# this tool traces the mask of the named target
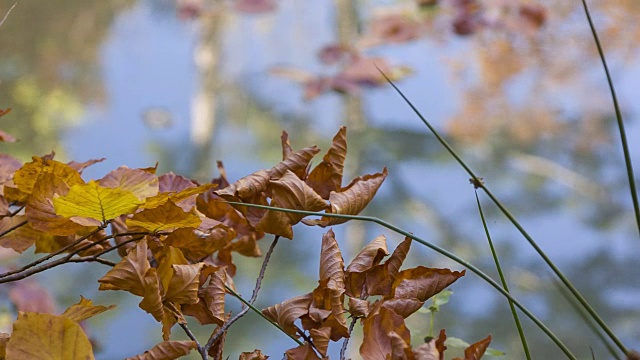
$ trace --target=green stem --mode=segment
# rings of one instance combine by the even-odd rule
[[[494,203],[526,239],[530,245],[539,255],[568,289],[578,301],[587,311],[590,315],[607,334],[616,345],[626,354],[628,350],[582,295],[552,261],[514,217],[483,183],[481,178],[477,176],[448,143],[428,121],[424,117],[415,106],[386,75],[382,73],[390,84],[430,130],[441,144],[456,160],[460,166],[464,168],[471,178],[473,183],[479,185]]]
[[[630,189],[632,199],[635,213],[636,221],[639,233],[640,233],[640,207],[635,182],[635,178],[634,174],[624,125],[615,90],[602,47],[585,0],[582,0],[583,5],[591,31],[593,35],[603,66],[606,76],[613,102],[623,151]]]
[[[474,273],[490,285],[504,296],[509,299],[551,339],[565,354],[570,359],[577,359],[560,339],[524,306],[507,292],[496,282],[490,277],[472,264],[452,253],[428,242],[417,236],[376,217],[314,212],[274,207],[262,205],[220,200],[216,200],[225,202],[232,205],[244,206],[296,214],[321,216],[373,222],[399,234],[406,236],[456,262]]]
[[[479,212],[485,232],[487,239],[489,243],[493,258],[502,284],[505,291],[509,293],[508,285],[506,281],[502,270],[499,261],[497,253],[493,244],[487,224],[483,212],[478,195],[477,191],[476,189],[475,194]],[[523,330],[517,313],[513,303],[509,298],[508,302],[518,331],[527,360],[531,360],[531,356],[529,350],[525,335]]]
[[[274,326],[287,335],[297,343],[301,346],[305,344],[300,341],[300,340],[286,332],[280,325],[265,316],[260,310],[256,308],[232,289],[225,285],[226,290],[247,306],[253,311]]]

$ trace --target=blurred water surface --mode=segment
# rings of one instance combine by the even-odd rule
[[[482,2],[467,24],[460,19],[459,1],[436,1],[419,11],[411,1],[330,2],[281,0],[273,10],[255,14],[228,2],[149,0],[40,3],[21,1],[0,28],[0,107],[13,107],[11,115],[2,119],[1,127],[21,140],[15,144],[1,144],[2,151],[24,160],[54,150],[59,158],[78,161],[106,157],[105,161],[86,169],[84,178],[98,178],[117,166],[148,167],[159,161],[160,172],[172,171],[206,181],[217,175],[215,160],[223,160],[230,181],[280,161],[280,130],[288,130],[294,149],[317,143],[324,150],[340,125],[348,125],[347,178],[388,168],[390,175],[366,213],[392,222],[475,263],[490,274],[495,273],[467,174],[453,162],[399,96],[364,69],[356,74],[367,80],[354,84],[340,77],[347,64],[324,65],[317,53],[338,41],[351,44],[364,57],[377,57],[399,72],[397,84],[435,126],[441,130],[581,291],[628,346],[640,349],[640,282],[636,260],[640,247],[607,85],[579,2]],[[610,358],[606,350],[554,286],[551,274],[518,233],[488,201],[483,202],[491,231],[513,290],[581,358],[590,357],[590,347],[598,358]],[[89,331],[100,345],[99,359],[121,358],[143,352],[161,340],[160,326],[125,293],[98,293],[96,281],[107,269],[70,265],[35,278],[54,294],[62,310],[82,295],[103,303],[119,303],[118,309],[90,323]],[[635,1],[596,2],[592,5],[623,108],[636,174],[640,169],[640,89],[640,42],[639,5]],[[505,300],[470,274],[452,286],[453,298],[436,319],[436,329],[447,328],[447,334],[473,342],[492,333],[493,347],[506,351],[510,360],[524,357]],[[262,308],[314,289],[322,230],[297,225],[295,241],[281,243],[270,265],[257,306]],[[234,326],[227,337],[226,353],[235,358],[239,352],[258,348],[275,358],[296,344],[251,314]],[[402,238],[374,225],[350,224],[334,228],[346,261],[377,234],[386,234],[392,249]],[[535,358],[559,358],[562,354],[527,320],[524,325]],[[250,294],[261,260],[236,257],[240,268],[236,281],[243,294]],[[414,244],[406,265],[461,267]],[[408,320],[415,347],[427,335],[428,317],[418,313]],[[334,78],[334,88],[315,93],[314,79]],[[402,20],[384,31],[378,29],[399,14]],[[197,336],[204,341],[209,334],[194,323]],[[14,2],[0,0],[0,12],[5,12]],[[345,19],[350,4],[356,7],[355,15]],[[239,305],[229,298],[229,310],[237,311]],[[356,345],[350,357],[359,358]],[[522,8],[544,12],[528,14]],[[260,245],[266,250],[268,237]]]

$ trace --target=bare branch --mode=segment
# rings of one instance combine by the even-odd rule
[[[2,26],[2,25],[5,21],[11,12],[15,7],[17,4],[17,2],[13,4],[13,5],[7,12],[3,18],[0,22],[0,26]]]

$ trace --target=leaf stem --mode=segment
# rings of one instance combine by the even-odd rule
[[[497,253],[493,244],[491,237],[481,205],[478,195],[477,190],[474,190],[479,212],[485,232],[498,273],[504,290],[509,293],[509,288],[502,270]],[[511,299],[508,299],[509,306],[517,328],[527,360],[531,360],[531,357],[524,332],[514,305]]]
[[[472,179],[472,182],[479,185],[494,203],[518,230],[532,247],[539,255],[553,272],[569,290],[590,315],[607,334],[616,345],[626,354],[628,350],[584,297],[575,287],[546,254],[504,205],[493,194],[486,186],[481,179],[477,176],[448,143],[426,119],[413,104],[389,78],[381,71],[382,75],[386,78],[389,83],[430,130],[441,144],[454,157],[458,163],[469,175]]]
[[[410,238],[419,243],[433,250],[463,266],[478,276],[507,298],[512,300],[515,305],[545,333],[565,354],[570,359],[577,359],[561,340],[524,306],[507,292],[496,282],[485,273],[475,266],[454,254],[415,235],[398,227],[376,217],[341,214],[326,213],[297,210],[254,204],[228,201],[222,200],[215,200],[233,205],[244,206],[297,214],[331,217],[372,222],[380,225],[392,231]]]

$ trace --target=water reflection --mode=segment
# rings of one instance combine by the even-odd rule
[[[360,18],[337,20],[346,10],[326,1],[280,1],[276,10],[261,14],[245,14],[214,4],[181,12],[183,16],[203,15],[189,21],[178,18],[171,2],[149,0],[108,6],[105,2],[65,2],[55,7],[21,2],[1,29],[0,97],[14,108],[13,119],[27,119],[26,125],[2,123],[5,130],[24,140],[16,147],[2,149],[22,157],[54,149],[66,151],[70,159],[108,158],[84,172],[89,177],[98,177],[117,166],[146,167],[160,160],[160,171],[173,170],[206,180],[213,176],[213,160],[223,159],[231,181],[279,161],[279,129],[286,128],[296,149],[316,142],[325,150],[339,124],[349,123],[348,177],[389,167],[389,178],[367,211],[437,243],[494,273],[467,175],[451,160],[401,99],[388,87],[361,88],[346,95],[331,90],[305,103],[304,85],[272,74],[273,67],[302,70],[317,77],[340,74],[340,66],[326,66],[316,56],[320,49],[341,39],[357,39],[361,30],[366,40],[357,50],[369,56],[384,56],[393,64],[413,68],[413,73],[398,83],[420,109],[449,138],[591,302],[628,345],[640,348],[640,312],[636,305],[640,286],[632,258],[640,251],[607,90],[579,4],[540,2],[546,9],[543,27],[525,21],[511,2],[489,2],[468,14],[451,0],[420,13],[394,9],[390,20],[376,3],[357,9]],[[505,219],[487,202],[484,210],[514,290],[582,359],[590,356],[590,345],[598,358],[608,358],[606,351],[552,284],[552,277]],[[437,318],[436,327],[446,327],[448,334],[474,341],[492,333],[495,347],[508,351],[508,358],[523,358],[505,302],[471,274],[454,286],[452,301]],[[638,14],[638,3],[631,1],[597,3],[596,12],[611,21],[599,25],[617,77],[626,76],[619,89],[628,122],[630,143],[640,138],[636,84],[640,78],[640,60],[631,45],[640,33],[640,26],[630,14]],[[269,268],[258,306],[267,306],[307,290],[316,277],[321,229],[296,227],[297,240],[282,244]],[[292,345],[251,314],[232,328],[226,349],[231,356],[258,347],[274,357]],[[132,352],[141,351],[159,341],[160,331],[142,311],[129,311],[126,317],[109,319],[105,331],[109,344],[125,343],[132,333],[120,331],[143,318],[152,334]],[[360,244],[384,231],[392,242],[401,238],[372,225],[335,228],[346,258],[353,255]],[[524,323],[535,358],[559,358],[560,353],[531,325]],[[259,265],[254,259],[240,259],[237,285],[248,294]],[[415,245],[408,265],[457,266]],[[420,343],[426,321],[419,313],[412,319],[414,344]],[[106,347],[100,357],[105,359],[130,355]],[[368,34],[369,19],[386,19]],[[82,124],[60,127],[77,118],[83,110]],[[640,158],[640,146],[633,145],[634,160]],[[211,27],[211,20],[223,21],[222,29]]]

